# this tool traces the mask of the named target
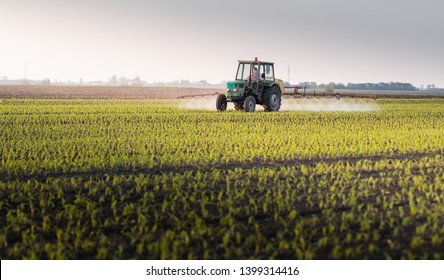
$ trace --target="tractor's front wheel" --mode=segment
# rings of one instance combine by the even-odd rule
[[[227,107],[227,97],[223,94],[219,94],[217,97],[216,103],[216,107],[218,111],[226,111]]]
[[[275,112],[279,111],[281,104],[281,93],[278,87],[274,86],[271,87],[266,89],[264,93],[264,107],[265,111],[271,112]]]
[[[256,101],[254,97],[250,95],[250,96],[247,97],[244,102],[244,111],[247,112],[254,112],[255,110],[256,105]]]

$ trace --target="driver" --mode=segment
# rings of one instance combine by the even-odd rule
[[[252,70],[251,79],[255,79],[254,80],[258,79],[258,71],[257,66],[254,66]]]

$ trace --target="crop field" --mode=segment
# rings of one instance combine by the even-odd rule
[[[372,112],[222,112],[179,109],[177,101],[159,100],[57,99],[5,98],[0,103],[0,259],[444,259],[444,99],[381,99],[377,101],[381,110]]]

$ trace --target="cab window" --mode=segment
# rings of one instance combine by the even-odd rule
[[[264,72],[261,73],[265,73],[265,79],[268,80],[274,80],[274,72],[273,65],[269,64],[263,65],[264,67]]]
[[[240,63],[242,64],[239,64],[237,73],[236,78],[236,80],[247,80],[250,74],[250,64],[246,64]]]

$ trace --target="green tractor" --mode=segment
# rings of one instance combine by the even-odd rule
[[[227,108],[227,102],[233,102],[234,106],[236,110],[243,110],[246,112],[254,112],[257,104],[262,105],[267,112],[275,112],[279,111],[281,105],[282,95],[285,89],[283,80],[275,79],[274,72],[274,63],[259,61],[255,57],[255,61],[239,60],[239,64],[237,69],[237,73],[234,81],[227,82],[226,94],[218,94],[216,102],[216,107],[218,111],[225,111]]]

